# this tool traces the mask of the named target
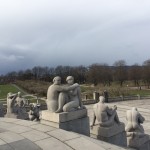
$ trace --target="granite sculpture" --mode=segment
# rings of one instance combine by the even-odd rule
[[[29,117],[27,112],[26,112],[24,100],[21,95],[21,92],[19,92],[15,94],[12,94],[11,92],[7,94],[7,112],[5,116],[6,117],[14,118],[23,119],[28,119]]]
[[[94,115],[91,127],[93,127],[95,123],[96,119],[97,120],[99,125],[103,127],[109,127],[113,125],[115,123],[119,124],[120,123],[116,110],[117,110],[117,106],[115,104],[113,108],[110,108],[106,105],[105,105],[104,101],[105,103],[105,98],[102,96],[99,97],[99,102],[97,103],[93,106],[94,114]]]
[[[145,118],[141,115],[136,107],[134,107],[130,110],[128,110],[126,114],[127,124],[125,128],[126,134],[127,132],[127,142],[129,147],[141,149],[141,150],[143,149],[147,150],[146,149],[150,148],[149,136],[144,133],[144,129],[142,125],[141,125],[145,120]]]
[[[105,102],[105,98],[102,96],[99,97],[99,102],[95,104],[94,103],[93,110],[93,114],[94,114],[90,132],[91,137],[96,138],[100,140],[102,140],[113,144],[121,146],[126,146],[127,144],[126,137],[125,128],[124,124],[120,122],[117,113],[117,106],[115,105],[114,104],[113,108],[109,108],[104,102]]]
[[[81,98],[81,91],[79,85],[80,84],[75,83],[74,85],[74,79],[72,76],[68,76],[66,80],[67,82],[67,84],[65,85],[61,85],[61,78],[58,76],[53,79],[53,84],[48,88],[47,95],[47,110],[41,111],[41,117],[40,115],[41,121],[40,119],[41,123],[52,126],[58,128],[65,129],[63,130],[71,131],[90,136],[89,118],[87,115],[87,109],[82,105]]]
[[[29,120],[34,121],[39,121],[40,119],[40,105],[35,103],[31,103],[33,104],[30,104],[29,118]]]
[[[63,100],[61,100],[65,98],[63,97],[62,99],[62,95],[65,95],[61,93],[64,92],[64,93],[75,89],[76,88],[80,86],[76,83],[72,85],[68,86],[65,86],[61,85],[61,77],[57,76],[53,79],[53,84],[48,88],[47,95],[47,109],[52,112],[56,112],[56,111],[58,112],[63,110],[58,110],[58,107],[61,106],[62,106]],[[65,100],[67,100],[66,98]]]
[[[7,111],[6,116],[10,116],[14,114],[15,101],[17,96],[17,94],[14,94],[10,92],[7,94]]]
[[[73,111],[75,110],[84,108],[83,104],[82,106],[81,92],[80,86],[79,86],[75,88],[71,90],[70,90],[67,92],[61,92],[59,95],[58,105],[58,109],[57,109],[56,113],[64,112],[68,112]],[[68,76],[66,79],[67,83],[66,87],[69,87],[73,85],[74,83],[74,78],[72,76]]]

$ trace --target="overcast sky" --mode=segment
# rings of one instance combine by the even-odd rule
[[[141,64],[146,60],[150,58],[150,0],[0,0],[0,74],[15,70],[24,70],[28,68],[32,68],[35,66],[43,66],[54,67],[58,65],[66,65],[75,66],[82,65],[87,66],[93,63],[106,63],[111,66],[116,60],[125,60],[128,66],[136,63]]]

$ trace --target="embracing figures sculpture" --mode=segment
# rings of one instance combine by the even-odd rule
[[[68,76],[66,80],[67,81],[67,85],[61,85],[61,77],[57,76],[53,79],[53,84],[48,88],[47,95],[47,107],[49,111],[57,113],[64,112],[62,111],[67,112],[75,110],[79,108],[83,108],[83,106],[81,100],[81,93],[80,89],[79,84],[75,83],[74,85],[74,78],[72,76]]]

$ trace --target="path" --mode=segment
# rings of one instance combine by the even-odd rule
[[[93,150],[121,150],[125,150],[126,149],[111,144],[94,139],[75,133],[66,131],[61,129],[56,129],[56,128],[44,125],[37,122],[28,121],[24,120],[8,118],[0,118],[0,150]]]

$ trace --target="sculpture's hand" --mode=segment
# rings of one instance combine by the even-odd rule
[[[93,129],[93,125],[90,125],[90,128]]]
[[[81,109],[85,109],[87,108],[83,105],[81,105],[80,107]]]

